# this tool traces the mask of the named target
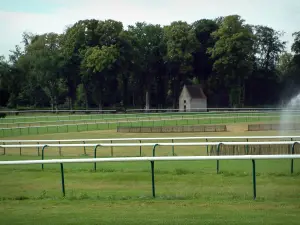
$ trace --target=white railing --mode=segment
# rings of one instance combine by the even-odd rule
[[[44,140],[24,140],[26,139],[20,140],[0,140],[0,142],[5,143],[29,143],[34,142],[38,143],[65,142],[81,142],[112,141],[141,141],[170,140],[199,140],[220,139],[300,139],[300,136],[296,135],[293,135],[289,136],[206,136],[184,137],[153,137],[145,138],[147,137],[131,138],[109,138],[87,139],[72,139],[50,140],[52,139]]]
[[[5,148],[17,148],[21,147],[23,148],[42,147],[46,145],[48,147],[93,147],[97,145],[99,146],[106,147],[121,147],[154,146],[154,145],[161,146],[216,146],[221,144],[224,145],[279,145],[281,144],[286,145],[290,145],[296,143],[300,143],[300,142],[296,141],[266,141],[262,142],[197,142],[165,143],[112,143],[114,144],[108,143],[101,143],[79,144],[26,144],[22,145],[18,144],[12,145],[0,145],[0,147]]]
[[[108,158],[100,158],[78,159],[62,159],[40,160],[33,160],[11,161],[0,161],[0,165],[8,165],[41,164],[55,164],[59,163],[61,171],[61,176],[62,192],[65,197],[65,189],[64,172],[63,163],[92,163],[119,162],[140,162],[147,161],[151,163],[152,196],[154,197],[156,196],[155,189],[155,178],[154,161],[185,161],[208,160],[217,160],[218,163],[220,159],[221,160],[251,160],[252,162],[253,191],[253,198],[256,199],[256,172],[255,160],[264,160],[285,159],[289,159],[293,160],[296,159],[300,159],[300,155],[243,155],[239,156],[190,156],[156,157],[130,157]],[[219,164],[217,164],[217,174],[219,171]]]
[[[59,147],[59,155],[62,156],[61,149],[63,147],[84,147],[84,155],[86,155],[86,147],[94,147],[94,158],[97,158],[97,148],[102,147],[111,147],[111,157],[115,156],[114,155],[113,147],[139,147],[139,153],[142,158],[142,146],[147,147],[152,147],[152,153],[154,157],[155,155],[156,147],[161,146],[172,146],[172,155],[175,156],[175,151],[174,146],[206,146],[206,152],[209,156],[209,146],[217,146],[216,154],[220,155],[219,154],[221,145],[246,146],[247,146],[245,150],[246,156],[248,153],[248,146],[256,145],[289,145],[292,147],[287,151],[294,155],[295,152],[295,145],[300,143],[300,142],[296,141],[266,141],[262,142],[199,142],[165,143],[113,143],[115,144],[109,143],[97,143],[81,144],[83,143],[77,144],[18,144],[0,145],[0,148],[4,149],[4,156],[7,148],[19,148],[20,154],[22,156],[22,148],[37,148],[37,155],[40,156],[40,147],[41,149],[42,161],[44,158],[44,153],[46,148],[55,147]],[[95,171],[96,169],[96,163],[95,165]],[[42,166],[43,169],[43,163]]]
[[[125,157],[103,158],[94,158],[72,159],[58,159],[36,160],[24,160],[4,161],[0,161],[0,165],[11,165],[32,164],[46,164],[69,163],[86,163],[109,162],[123,162],[146,161],[186,161],[209,160],[250,160],[255,159],[253,160],[259,159],[263,160],[272,159],[300,159],[300,154],[295,154],[293,155],[289,154],[284,155],[255,155],[221,156],[160,156],[152,157],[154,156],[148,157]]]

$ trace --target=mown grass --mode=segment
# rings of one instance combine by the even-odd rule
[[[247,122],[251,123],[256,122],[262,122],[279,121],[279,117],[270,116],[263,116],[259,115],[253,116],[244,116],[246,115],[238,116],[239,115],[231,116],[226,116],[210,117],[199,115],[195,115],[191,117],[184,116],[180,117],[177,116],[171,119],[164,119],[164,117],[160,117],[148,119],[144,121],[140,118],[136,119],[119,120],[117,119],[114,121],[98,122],[94,121],[89,123],[84,123],[64,124],[62,123],[54,125],[32,126],[27,126],[8,128],[0,128],[0,137],[5,137],[27,135],[37,135],[49,133],[61,133],[78,132],[98,130],[115,130],[118,126],[143,127],[168,126],[192,125],[211,124],[224,124],[243,123]],[[298,119],[300,118],[295,118],[295,123]]]
[[[152,199],[150,162],[111,163],[97,163],[97,172],[93,171],[93,164],[64,164],[65,175],[66,197],[62,197],[60,170],[59,164],[54,165],[46,164],[43,172],[40,165],[22,165],[0,166],[0,224],[120,224],[247,224],[299,224],[300,196],[300,160],[295,160],[294,174],[290,174],[290,160],[258,160],[256,169],[257,175],[257,200],[253,200],[251,161],[220,161],[220,174],[216,174],[216,161],[180,162],[155,162],[156,199]],[[128,137],[200,136],[204,133],[182,134],[128,134],[109,131],[95,131],[91,132],[54,134],[48,134],[36,136],[24,136],[15,138],[34,139],[93,138]],[[54,158],[80,158],[93,156],[93,148],[86,149],[89,156],[82,156],[83,148],[63,148],[61,157],[58,148],[49,148],[45,153],[46,159]],[[22,149],[23,156],[19,156],[19,149],[7,149],[7,155],[0,156],[0,160],[15,160],[40,159],[36,154],[36,149]],[[176,155],[206,155],[206,147],[183,147],[175,147]],[[207,136],[244,135],[276,135],[276,132],[228,132],[224,133],[208,133]],[[132,148],[114,148],[115,156],[139,156],[139,147]],[[171,147],[159,147],[156,152],[158,156],[171,154]],[[103,148],[98,151],[98,156],[109,157],[111,148]],[[151,148],[143,148],[143,155],[152,155]]]
[[[65,164],[66,197],[62,198],[59,165],[45,165],[45,170],[41,171],[40,165],[2,166],[0,172],[0,214],[0,224],[222,224],[226,221],[231,224],[280,224],[288,222],[292,224],[298,224],[300,204],[298,200],[300,196],[300,161],[295,162],[295,174],[291,175],[289,171],[290,162],[286,160],[278,160],[274,161],[257,161],[257,200],[252,200],[252,184],[251,161],[221,161],[221,174],[216,174],[215,162],[155,162],[156,199],[152,199],[151,192],[151,186],[150,163],[145,162],[135,163],[98,163],[98,170],[94,173],[92,164]],[[3,156],[0,160],[9,160],[26,159],[26,157],[14,156]]]
[[[42,114],[40,115],[35,113],[29,114],[25,116],[22,115],[18,116],[8,116],[5,118],[0,118],[0,123],[17,123],[26,122],[47,121],[52,122],[60,120],[73,120],[94,119],[92,120],[99,119],[113,119],[132,118],[136,118],[159,117],[167,117],[190,116],[253,116],[257,115],[264,116],[271,115],[276,116],[280,115],[280,112],[257,112],[252,112],[180,112],[174,113],[170,112],[162,113],[140,113],[116,114],[112,113],[102,114],[84,114],[66,115]]]

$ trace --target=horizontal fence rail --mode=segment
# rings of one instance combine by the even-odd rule
[[[180,161],[215,160],[252,160],[253,195],[253,199],[256,199],[257,194],[256,187],[256,167],[255,160],[266,160],[285,159],[289,159],[293,160],[296,159],[300,159],[300,154],[296,154],[292,155],[253,155],[231,156],[182,156],[160,157],[127,157],[109,158],[105,158],[73,159],[62,159],[40,160],[2,161],[0,161],[0,165],[15,165],[38,164],[60,164],[61,174],[61,179],[62,193],[64,197],[66,193],[65,188],[64,168],[63,165],[65,163],[90,163],[121,162],[141,162],[146,161],[151,163],[151,173],[152,195],[154,199],[156,195],[155,186],[155,178],[154,161]]]
[[[4,155],[6,148],[20,148],[20,156],[21,154],[21,148],[37,148],[38,156],[40,155],[40,147],[41,149],[42,160],[44,160],[45,153],[45,149],[51,147],[58,147],[61,156],[61,147],[84,147],[84,154],[86,155],[85,147],[94,147],[94,158],[97,158],[97,149],[100,147],[111,147],[111,157],[114,157],[113,151],[113,147],[140,147],[140,157],[142,157],[141,147],[144,146],[152,147],[152,155],[155,156],[156,148],[159,146],[172,146],[172,155],[175,156],[174,146],[206,146],[207,155],[214,155],[227,154],[227,153],[235,155],[235,154],[230,152],[229,150],[221,151],[222,146],[233,146],[232,152],[236,152],[240,155],[254,155],[258,151],[261,156],[261,152],[266,152],[270,153],[267,155],[274,155],[274,152],[270,151],[272,145],[279,145],[279,152],[286,154],[286,153],[294,155],[295,153],[295,148],[297,144],[300,144],[300,142],[296,141],[276,141],[252,142],[246,141],[248,142],[199,142],[165,143],[106,143],[70,144],[26,144],[22,145],[18,144],[4,145],[0,145],[0,148],[4,148]],[[294,170],[294,163],[291,159],[291,174]],[[217,159],[217,172],[219,172],[220,168],[219,162]],[[213,146],[216,147],[209,152],[209,146]],[[267,146],[267,151],[265,149],[261,149],[261,146]],[[243,149],[237,149],[235,148],[242,145]],[[256,149],[251,149],[256,146],[258,146],[258,150]],[[96,162],[94,165],[94,169],[96,172]],[[42,171],[44,168],[44,164],[42,164]],[[288,147],[282,149],[282,146]],[[277,155],[278,151],[274,151]]]
[[[221,144],[224,145],[280,145],[278,144],[289,145],[299,143],[298,141],[268,141],[260,142],[256,141],[258,142],[186,142],[178,143],[180,142],[174,143],[112,143],[114,144],[108,143],[101,143],[73,144],[47,144],[48,147],[81,147],[85,146],[88,147],[92,147],[97,145],[105,147],[124,147],[145,146],[155,146],[153,145],[162,146],[212,146],[216,146]],[[42,144],[25,144],[23,145],[17,144],[13,145],[0,145],[0,147],[5,148],[34,147],[42,147],[46,145]]]
[[[120,141],[139,141],[139,143],[142,143],[142,141],[156,141],[160,140],[171,141],[174,143],[174,141],[181,140],[205,140],[207,143],[211,138],[212,140],[217,139],[228,139],[234,139],[239,140],[244,139],[247,141],[253,139],[282,139],[287,140],[287,139],[292,141],[298,139],[300,139],[300,136],[229,136],[219,137],[209,136],[205,137],[203,136],[200,136],[196,137],[164,137],[142,138],[144,137],[136,138],[114,138],[92,139],[73,139],[51,140],[0,140],[0,144],[2,141],[2,145],[0,145],[3,148],[5,148],[7,144],[12,143],[17,143],[20,145],[23,143],[50,143],[57,142],[60,144],[64,142],[83,142],[81,143],[85,144],[88,142],[97,142],[108,141],[112,144],[113,142]],[[86,151],[85,147],[88,147],[86,146],[82,146],[80,147],[84,147],[84,153],[86,156]],[[141,156],[142,147],[140,144],[140,154]],[[20,155],[22,150],[22,146],[19,146],[20,150]],[[174,145],[172,148],[173,156],[174,154]],[[111,152],[113,152],[113,146],[111,146]],[[40,146],[34,146],[37,147],[42,147]]]
[[[41,142],[39,143],[46,142],[48,143],[53,142],[81,142],[86,141],[84,142],[105,141],[143,141],[148,140],[146,141],[153,140],[192,140],[199,139],[197,140],[216,139],[290,139],[300,139],[300,135],[292,135],[288,136],[204,136],[182,137],[150,137],[128,138],[110,138],[88,139],[66,139],[50,140],[52,139],[44,140],[28,140],[24,139],[16,140],[0,140],[0,142],[5,143],[18,143],[23,142],[21,143]]]

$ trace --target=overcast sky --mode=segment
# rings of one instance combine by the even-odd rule
[[[64,31],[65,27],[83,19],[89,19],[93,18],[101,20],[112,19],[122,21],[125,26],[132,24],[138,21],[165,25],[177,20],[183,20],[190,23],[203,18],[214,18],[234,14],[239,14],[250,24],[257,24],[270,26],[275,29],[286,32],[284,40],[288,41],[288,49],[293,42],[292,33],[296,31],[300,31],[300,0],[179,0],[109,0],[0,0],[0,28],[1,32],[0,51],[0,55],[8,55],[10,49],[13,49],[16,44],[20,44],[21,36],[24,31],[35,33],[55,32],[60,33]]]

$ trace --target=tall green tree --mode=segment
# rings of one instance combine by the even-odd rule
[[[171,91],[173,102],[173,107],[178,109],[178,100],[181,89],[186,81],[193,76],[193,53],[200,43],[197,40],[195,32],[192,26],[185,22],[181,21],[176,21],[165,27],[164,31],[166,44],[167,48],[166,59],[168,67],[168,71],[170,78]]]
[[[255,35],[254,37],[251,27],[245,23],[241,17],[237,15],[232,15],[224,18],[221,23],[219,29],[212,34],[216,41],[215,46],[207,50],[211,54],[211,58],[215,60],[213,66],[214,70],[218,73],[218,79],[223,81],[228,89],[230,106],[235,107],[240,107],[244,105],[244,93],[245,81],[252,72],[253,68],[254,48],[253,49]]]
[[[63,59],[61,53],[60,40],[61,36],[55,33],[48,33],[39,36],[33,43],[27,46],[26,50],[26,54],[33,62],[32,66],[37,76],[37,80],[40,84],[46,94],[50,98],[50,102],[52,110],[57,109],[59,102],[59,98],[64,96],[65,92],[65,85],[64,81],[61,76],[62,72]]]
[[[279,78],[276,69],[280,55],[284,51],[285,47],[285,42],[281,40],[283,33],[266,26],[262,26],[253,26],[254,33],[255,37],[254,47],[255,53],[255,62],[253,72],[247,81],[246,88],[247,93],[246,96],[246,102],[250,105],[264,105],[268,104],[270,105],[276,103],[281,93],[279,91],[274,94],[273,90],[277,89],[280,90]],[[264,95],[269,97],[263,98],[259,97]],[[250,91],[254,89],[258,91],[252,92]]]
[[[133,38],[136,50],[138,51],[138,57],[136,58],[137,64],[140,68],[137,68],[135,79],[138,80],[138,86],[139,92],[145,93],[145,108],[148,109],[150,108],[150,92],[151,88],[156,80],[161,80],[163,83],[163,79],[161,79],[161,69],[163,62],[163,45],[162,41],[163,37],[163,30],[161,26],[157,25],[142,23],[136,23],[136,26],[129,26],[128,31]]]

